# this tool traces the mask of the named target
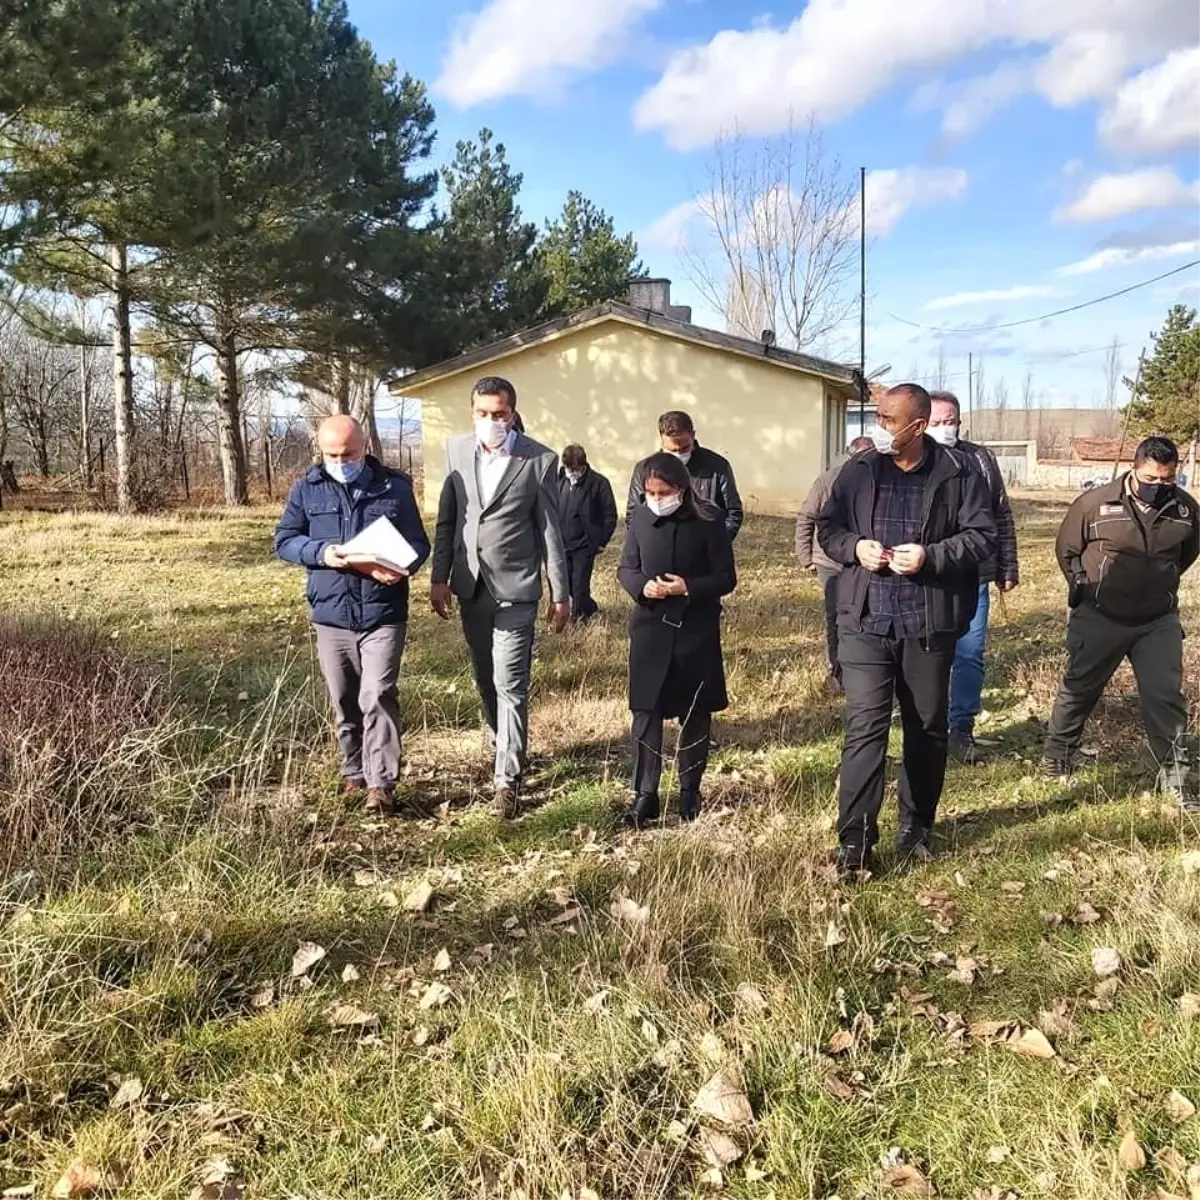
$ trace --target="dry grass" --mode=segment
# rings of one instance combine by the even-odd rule
[[[412,786],[448,808],[438,822],[373,824],[338,801],[327,719],[300,603],[300,576],[268,558],[269,513],[121,521],[100,515],[2,519],[10,570],[0,577],[0,604],[103,623],[132,678],[155,680],[174,722],[137,805],[154,817],[61,841],[45,890],[0,912],[0,1185],[48,1191],[72,1158],[109,1170],[121,1196],[183,1195],[221,1174],[207,1194],[515,1196],[871,1196],[896,1193],[880,1159],[896,1146],[942,1196],[1087,1197],[1186,1194],[1198,1123],[1167,1110],[1173,1089],[1197,1102],[1197,1029],[1178,1002],[1197,987],[1195,828],[1144,792],[1154,775],[1139,733],[1131,680],[1119,677],[1088,736],[1097,760],[1070,794],[1057,794],[1030,771],[1060,665],[1063,593],[1047,555],[1060,506],[1027,502],[1021,520],[1026,583],[997,614],[984,732],[997,742],[988,764],[949,772],[941,858],[909,874],[890,864],[865,888],[834,885],[820,866],[830,835],[840,713],[821,691],[819,594],[789,564],[786,522],[752,520],[739,543],[741,586],[729,609],[725,644],[734,705],[719,723],[707,814],[697,826],[623,837],[614,823],[627,772],[623,606],[605,563],[597,593],[608,614],[592,628],[540,641],[535,673],[536,808],[505,828],[475,802],[490,776],[460,635],[415,604],[403,685]],[[744,1155],[712,1176],[691,1101],[718,1067],[737,1065],[756,1121],[731,1133]],[[986,1018],[1046,1029],[1056,1057],[1033,1060],[965,1029]],[[1097,987],[1090,951],[1107,946],[1122,954],[1116,986]],[[329,1006],[344,1001],[379,1019],[358,1029],[330,1025]],[[319,942],[327,955],[298,980],[289,965],[300,940]],[[1145,1169],[1123,1168],[1117,1148],[1131,1128],[1148,1155]],[[428,912],[414,916],[399,904],[425,878],[438,889]],[[143,1083],[132,1104],[110,1107],[121,1081]],[[433,982],[450,989],[444,1005],[420,1007]],[[57,797],[81,794],[77,773],[55,783]]]

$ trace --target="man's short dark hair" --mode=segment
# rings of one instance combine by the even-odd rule
[[[931,403],[936,402],[940,402],[950,404],[954,409],[957,416],[961,417],[961,405],[956,395],[948,390],[931,390],[929,394]]]
[[[930,393],[921,385],[914,383],[901,383],[888,389],[888,395],[906,394],[911,398],[917,410],[917,419],[929,420],[931,413],[931,400]]]
[[[484,376],[477,381],[472,390],[472,397],[479,395],[498,395],[506,397],[510,411],[515,411],[517,404],[517,394],[514,385],[505,378],[497,376]]]
[[[1134,457],[1134,467],[1139,466],[1149,459],[1165,466],[1173,466],[1179,463],[1179,453],[1176,444],[1171,440],[1165,437],[1156,435],[1144,439],[1137,447]]]
[[[563,467],[569,470],[578,470],[585,466],[587,462],[586,453],[583,447],[577,444],[571,444],[563,450],[561,457]]]
[[[694,435],[695,429],[691,416],[686,412],[675,410],[662,413],[658,420],[658,431],[660,436],[677,437],[686,434]]]

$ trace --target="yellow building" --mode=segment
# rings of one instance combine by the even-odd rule
[[[395,398],[415,398],[421,402],[425,510],[435,512],[443,478],[446,438],[471,429],[470,396],[474,382],[482,375],[499,374],[514,383],[526,432],[558,451],[574,441],[585,446],[590,463],[611,480],[621,508],[634,463],[658,448],[656,417],[667,409],[687,410],[694,418],[698,441],[730,459],[747,510],[779,514],[794,514],[816,476],[843,450],[846,407],[857,396],[850,367],[690,324],[690,309],[671,306],[667,280],[636,280],[631,285],[631,303],[608,302],[461,355],[395,381],[390,389]]]

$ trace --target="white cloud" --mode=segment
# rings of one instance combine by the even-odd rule
[[[1081,223],[1106,220],[1145,210],[1192,206],[1200,199],[1200,183],[1187,185],[1169,167],[1143,169],[1121,174],[1104,175],[1092,180],[1073,201],[1057,210],[1054,215],[1056,220],[1069,223]]]
[[[987,75],[979,76],[969,80],[946,106],[943,114],[942,132],[949,137],[965,137],[975,132],[999,109],[1029,89],[1032,72],[1029,63],[1004,63]]]
[[[761,22],[746,30],[721,30],[708,43],[680,50],[669,61],[659,81],[639,99],[634,115],[638,128],[661,130],[669,143],[679,149],[692,149],[737,126],[749,134],[770,134],[784,127],[792,114],[828,122],[842,118],[906,76],[934,71],[989,46],[1023,48],[1021,60],[980,80],[970,80],[954,94],[963,107],[949,117],[950,125],[970,125],[1021,90],[1038,88],[1052,103],[1066,105],[1111,92],[1124,72],[1144,65],[1196,36],[1195,0],[917,0],[903,5],[890,0],[809,0],[800,15],[783,27]]]
[[[957,293],[933,299],[924,306],[926,310],[935,311],[986,303],[999,303],[1051,297],[1057,294],[1053,288],[1041,285],[1016,285],[1009,288]]]
[[[1056,274],[1067,277],[1093,273],[1106,269],[1127,266],[1193,254],[1200,250],[1200,241],[1185,241],[1167,245],[1151,246],[1139,248],[1112,247],[1099,251],[1084,259],[1058,269]]]
[[[1158,154],[1195,146],[1200,137],[1200,45],[1173,51],[1163,61],[1131,78],[1121,87],[1112,103],[1100,120],[1099,131],[1102,141],[1112,149],[1123,153]]]
[[[912,208],[958,198],[965,192],[968,181],[967,171],[957,168],[925,168],[911,166],[902,168],[871,171],[867,174],[866,188],[867,232],[883,236],[890,232],[901,218]],[[859,221],[853,222],[857,230]]]
[[[695,198],[675,205],[664,213],[637,235],[639,251],[655,250],[678,251],[684,247],[688,227],[703,211],[700,201]]]
[[[661,5],[663,0],[489,0],[482,9],[460,20],[434,86],[460,110],[511,95],[543,98],[559,92],[573,76],[602,68],[617,60],[627,45],[627,35],[641,18]]]

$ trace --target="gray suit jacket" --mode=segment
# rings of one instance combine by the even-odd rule
[[[498,602],[537,602],[541,594],[541,569],[545,566],[553,601],[564,602],[569,599],[569,585],[560,526],[556,452],[518,432],[508,462],[493,497],[486,507],[481,503],[476,466],[477,441],[473,434],[458,435],[448,440],[446,474],[439,501],[431,576],[433,583],[448,583],[460,600],[473,598],[480,577]]]

